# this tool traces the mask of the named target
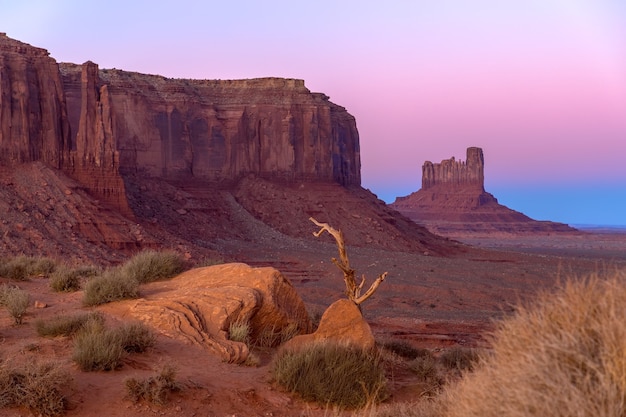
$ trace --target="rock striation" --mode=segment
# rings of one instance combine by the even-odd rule
[[[512,235],[534,233],[576,232],[576,230],[564,224],[546,221],[536,221],[523,214],[498,203],[497,199],[484,189],[484,157],[482,149],[477,147],[469,147],[466,152],[466,161],[458,161],[453,157],[439,163],[425,162],[422,168],[422,188],[416,192],[404,197],[398,197],[390,206],[414,221],[427,227],[431,232],[450,237],[458,237],[468,233],[472,235],[502,233]]]

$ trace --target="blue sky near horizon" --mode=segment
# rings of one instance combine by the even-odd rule
[[[317,2],[232,0],[228,2],[181,0],[175,3],[134,0],[101,2],[90,0],[0,0],[0,31],[13,38],[47,49],[57,61],[81,63],[90,59],[103,67],[185,78],[228,79],[274,76],[304,79],[309,90],[323,92],[355,116],[360,135],[363,185],[388,202],[417,190],[421,184],[421,165],[425,160],[464,159],[467,146],[483,147],[486,165],[486,187],[500,202],[537,219],[577,224],[626,225],[626,2],[622,0],[437,0],[390,1],[322,0]]]

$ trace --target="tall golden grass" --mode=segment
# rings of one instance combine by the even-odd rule
[[[584,279],[567,281],[557,293],[544,293],[539,296],[538,302],[529,307],[520,307],[515,316],[501,322],[494,333],[491,354],[482,358],[481,363],[474,372],[466,374],[455,386],[448,390],[445,410],[441,410],[443,415],[451,417],[533,417],[572,416],[621,417],[626,415],[626,271],[617,271],[604,277],[594,275]]]

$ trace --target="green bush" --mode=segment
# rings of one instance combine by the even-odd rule
[[[119,336],[114,332],[106,330],[101,323],[89,322],[75,335],[74,344],[74,349],[72,358],[83,371],[107,371],[114,370],[121,366],[123,360],[127,354],[120,342]]]
[[[0,408],[23,407],[30,409],[33,414],[47,417],[62,415],[66,406],[66,397],[61,393],[70,380],[69,373],[62,371],[56,364],[32,364],[22,369],[8,367],[4,362],[0,367]]]
[[[167,404],[170,393],[179,391],[182,387],[175,381],[176,369],[171,366],[165,366],[158,375],[141,380],[134,378],[130,378],[125,380],[126,391],[128,396],[133,402],[137,402],[141,400],[160,405]]]
[[[24,315],[30,302],[30,296],[27,292],[17,287],[10,286],[4,283],[0,288],[0,305],[4,306],[12,317],[14,318],[16,324],[21,324]]]
[[[121,271],[124,276],[135,280],[141,283],[145,283],[170,278],[178,274],[184,270],[184,261],[179,255],[171,251],[166,251],[160,252],[152,250],[145,250],[134,256],[121,266]]]
[[[72,336],[80,330],[91,321],[104,325],[104,317],[98,311],[93,313],[85,313],[69,316],[67,315],[54,317],[53,319],[47,321],[39,320],[35,323],[36,330],[39,336],[47,337],[66,336]]]
[[[86,283],[83,296],[83,305],[90,306],[104,304],[110,302],[128,299],[137,298],[139,294],[139,284],[137,280],[124,276],[118,268],[106,271],[101,275],[90,280]]]
[[[315,343],[297,350],[284,350],[277,355],[272,364],[272,374],[275,381],[291,392],[299,394],[303,399],[327,405],[334,405],[346,409],[353,409],[376,403],[385,398],[386,394],[386,382],[381,357],[376,353],[354,347],[329,343]]]

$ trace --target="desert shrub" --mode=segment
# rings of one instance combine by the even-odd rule
[[[121,273],[125,276],[141,283],[145,283],[163,279],[171,278],[184,270],[184,261],[179,255],[171,251],[164,251],[160,252],[152,250],[146,250],[139,253],[134,256],[121,266]]]
[[[14,318],[16,324],[21,324],[24,315],[30,302],[30,297],[27,291],[25,291],[17,287],[11,286],[5,284],[0,287],[0,305],[4,306],[12,317]]]
[[[457,346],[446,350],[441,354],[440,361],[448,369],[460,371],[471,371],[479,358],[478,352],[475,349]]]
[[[377,353],[350,346],[328,343],[315,343],[298,350],[284,350],[277,355],[272,364],[272,374],[275,381],[290,391],[298,394],[307,401],[313,401],[323,404],[333,405],[346,409],[360,408],[368,404],[376,403],[385,398],[386,394],[386,381],[381,359]]]
[[[382,343],[383,348],[392,352],[406,359],[414,359],[419,357],[423,357],[432,356],[430,350],[422,348],[415,348],[405,341],[399,340],[390,340]]]
[[[49,363],[47,364],[31,364],[24,368],[12,368],[4,364],[0,365],[0,408],[17,407],[27,407],[33,414],[47,417],[60,415],[65,411],[66,401],[62,391],[70,380],[69,374],[61,369],[56,365]]]
[[[449,394],[448,415],[454,417],[564,416],[620,417],[626,414],[626,300],[626,272],[616,273],[604,279],[594,276],[582,280],[566,282],[555,294],[542,293],[533,306],[520,306],[515,316],[502,321],[494,332],[491,354],[483,358],[473,373],[467,374]]]
[[[120,338],[115,332],[105,329],[102,324],[95,322],[88,322],[80,331],[76,333],[74,341],[73,359],[83,371],[105,371],[114,370],[121,366],[123,360],[126,355],[126,351],[120,342]]]
[[[104,317],[99,312],[95,312],[91,313],[86,313],[71,315],[58,316],[46,321],[42,320],[37,320],[35,324],[36,330],[39,336],[47,337],[66,336],[72,336],[80,330],[91,321],[104,325]]]
[[[133,353],[140,353],[145,351],[150,347],[154,346],[156,339],[154,333],[145,324],[138,322],[133,323],[126,323],[116,329],[112,330],[118,342],[126,352]]]
[[[0,266],[0,276],[2,276],[14,280],[25,280],[32,276],[43,275],[48,275],[53,272],[56,267],[56,263],[53,259],[45,257],[35,257],[22,255],[4,261]]]
[[[50,287],[53,291],[60,292],[71,292],[78,291],[81,286],[81,277],[77,271],[68,267],[64,266],[56,269],[54,273],[50,276]]]
[[[157,375],[141,380],[134,378],[125,379],[125,384],[127,395],[133,402],[137,402],[141,400],[160,405],[167,404],[170,393],[180,391],[181,387],[175,380],[176,370],[174,367],[166,365]]]
[[[137,280],[124,276],[118,268],[114,268],[106,271],[100,276],[94,278],[88,281],[85,285],[83,297],[83,304],[89,306],[98,305],[119,300],[137,298],[139,294],[139,284]]]
[[[249,321],[235,321],[230,324],[229,329],[229,340],[240,342],[247,344],[251,343],[250,342],[250,338],[251,328]]]
[[[408,363],[408,367],[412,372],[418,376],[420,380],[428,382],[436,382],[440,381],[439,372],[435,358],[431,355],[432,356],[425,356],[416,358],[412,360]]]

